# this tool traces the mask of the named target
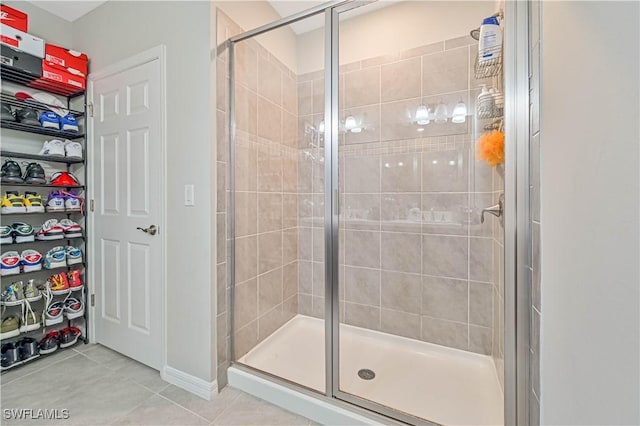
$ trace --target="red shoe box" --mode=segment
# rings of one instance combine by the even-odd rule
[[[28,84],[31,87],[49,91],[60,94],[69,95],[85,90],[86,86],[86,78],[82,76],[78,76],[52,65],[46,61],[42,61],[42,77],[33,81]]]
[[[0,23],[7,25],[13,28],[23,32],[28,32],[28,15],[25,13],[3,4],[0,4]]]
[[[45,61],[49,63],[52,66],[82,77],[86,77],[88,69],[88,58],[86,54],[47,43],[45,46]]]

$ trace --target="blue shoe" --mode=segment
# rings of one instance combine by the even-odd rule
[[[60,120],[61,120],[60,116],[55,113],[51,111],[47,111],[40,114],[39,119],[41,126],[45,128],[52,128],[58,130],[60,129]]]
[[[65,131],[78,132],[79,128],[78,123],[76,119],[72,114],[69,114],[65,116],[60,118],[60,123],[62,127],[62,130]]]

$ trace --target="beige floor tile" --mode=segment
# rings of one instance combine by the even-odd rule
[[[120,425],[207,425],[208,421],[165,398],[158,395],[154,395],[134,409],[125,416],[113,424]]]
[[[171,385],[159,394],[187,409],[205,418],[211,422],[223,412],[242,392],[229,387],[224,388],[220,393],[212,397],[212,401],[208,401],[175,386]]]
[[[261,426],[270,425],[309,425],[310,420],[287,411],[247,394],[242,393],[213,423],[215,425]]]

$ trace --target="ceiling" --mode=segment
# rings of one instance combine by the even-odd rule
[[[70,22],[74,21],[106,2],[108,0],[57,1],[59,0],[24,0]],[[282,17],[286,17],[324,3],[328,1],[304,0],[267,0],[278,13]],[[303,20],[290,25],[296,34],[300,34],[324,27],[324,19],[323,15],[318,15]],[[381,0],[367,6],[368,7],[359,8],[348,13],[348,17],[354,17],[393,4],[394,0]]]

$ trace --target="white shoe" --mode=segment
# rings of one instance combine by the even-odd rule
[[[67,158],[79,159],[83,159],[83,151],[82,146],[80,143],[68,140],[65,140],[64,145],[65,152]]]
[[[65,157],[65,143],[57,139],[53,139],[49,141],[45,141],[39,155],[57,157]]]

